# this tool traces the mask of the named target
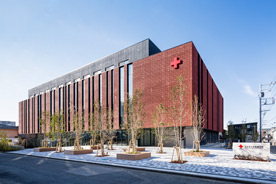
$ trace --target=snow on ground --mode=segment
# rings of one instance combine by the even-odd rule
[[[224,176],[230,176],[234,177],[255,179],[275,181],[276,182],[276,154],[271,154],[271,162],[248,161],[242,160],[234,160],[233,158],[234,156],[232,150],[228,150],[223,148],[207,148],[203,150],[210,151],[210,155],[202,158],[198,157],[184,156],[183,159],[187,161],[185,164],[180,164],[170,163],[172,154],[172,148],[164,148],[165,154],[156,154],[156,147],[146,147],[146,151],[151,152],[151,158],[144,159],[136,161],[120,160],[116,158],[116,154],[122,152],[123,146],[114,146],[115,150],[106,150],[110,156],[106,157],[95,157],[96,151],[91,154],[79,155],[65,155],[64,153],[46,152],[33,152],[33,149],[28,149],[17,151],[9,152],[19,154],[39,156],[55,158],[88,162],[94,163],[93,162],[109,164],[116,165],[139,166],[139,167],[154,168],[169,170],[174,170],[188,172],[200,173],[217,175]],[[190,151],[190,149],[183,149],[183,152]],[[65,149],[72,149],[72,147],[65,147]],[[88,145],[86,148],[84,145],[84,149],[88,149]]]

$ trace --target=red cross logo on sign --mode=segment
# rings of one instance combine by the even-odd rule
[[[179,64],[181,64],[181,60],[177,57],[174,57],[174,60],[169,64],[175,68],[173,69],[177,69]]]
[[[239,144],[240,150],[243,146],[240,144],[240,146]]]

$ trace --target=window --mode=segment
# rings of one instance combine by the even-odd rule
[[[127,67],[128,76],[127,77],[127,86],[128,84],[127,88],[127,91],[130,99],[132,99],[133,95],[133,65],[131,64],[130,63]]]
[[[100,73],[99,78],[99,100],[101,106],[102,104],[102,76]]]
[[[100,70],[93,72],[93,75],[96,75],[101,74],[101,70]]]
[[[111,110],[113,110],[113,70],[111,70]]]
[[[123,66],[130,63],[130,61],[128,60],[126,60],[121,62],[120,61],[119,66]]]
[[[119,122],[120,126],[122,126],[124,115],[124,67],[120,67],[119,70],[119,89],[120,87],[119,95],[120,101],[119,105],[120,111],[119,110],[120,115]]]
[[[85,99],[85,83],[83,79],[82,82],[82,110],[84,110],[84,109],[85,105],[84,107]]]
[[[68,114],[68,131],[70,131],[70,83],[67,88],[68,90],[68,96],[67,94],[68,102],[68,112],[67,110]]]
[[[109,105],[109,98],[108,98],[109,96],[108,91],[109,93],[108,87],[109,89],[109,85],[108,81],[109,77],[109,73],[107,70],[106,75],[106,106],[108,109]]]
[[[114,69],[114,68],[113,64],[112,66],[107,67],[106,66],[105,71],[108,71]]]

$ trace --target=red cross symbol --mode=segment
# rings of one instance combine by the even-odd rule
[[[180,61],[178,57],[174,57],[174,59],[170,64],[172,67],[173,65],[175,70],[176,69],[178,68],[178,64],[181,64],[181,59]]]
[[[240,146],[239,144],[240,150],[243,146],[240,144]]]

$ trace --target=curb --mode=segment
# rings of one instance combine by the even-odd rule
[[[6,152],[6,154],[21,155],[35,157],[51,159],[65,161],[80,162],[78,163],[94,164],[108,166],[114,167],[118,167],[131,169],[149,171],[156,172],[160,172],[170,174],[184,175],[187,176],[204,178],[224,181],[237,182],[243,183],[268,184],[275,184],[275,181],[246,178],[238,178],[230,176],[220,175],[208,174],[193,172],[182,171],[170,170],[161,169],[155,168],[151,168],[136,166],[123,165],[111,163],[106,163],[89,161],[85,161],[68,159],[57,158],[40,156],[38,155],[30,155],[18,153],[14,153]]]

